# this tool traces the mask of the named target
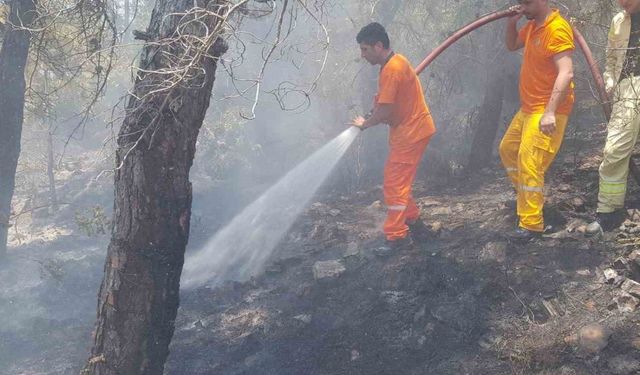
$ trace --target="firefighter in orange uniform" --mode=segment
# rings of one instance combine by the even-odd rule
[[[410,232],[418,239],[428,235],[428,230],[420,218],[420,212],[412,196],[412,186],[418,166],[431,137],[435,132],[434,123],[424,97],[420,81],[409,61],[402,55],[394,53],[390,48],[390,40],[383,26],[378,23],[372,23],[361,29],[356,39],[360,47],[362,57],[373,65],[380,65],[379,89],[371,115],[367,118],[359,116],[353,120],[352,125],[365,129],[383,123],[389,124],[389,153],[384,170],[384,198],[387,209],[387,216],[383,229],[386,239],[384,250],[393,251],[410,248],[413,244]]]

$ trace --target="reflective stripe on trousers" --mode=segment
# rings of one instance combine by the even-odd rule
[[[608,132],[603,154],[603,160],[599,169],[600,180],[597,211],[603,213],[610,213],[623,207],[626,194],[630,159],[637,140],[640,127],[640,116],[638,116],[640,92],[640,76],[622,80],[616,88],[611,118],[608,125]]]
[[[387,216],[383,228],[385,235],[388,240],[395,240],[405,238],[410,230],[405,222],[418,219],[420,215],[420,211],[415,202],[412,195],[412,186],[421,157],[425,150],[430,139],[428,138],[416,144],[410,151],[410,153],[415,153],[415,158],[409,158],[417,161],[411,163],[395,161],[392,148],[384,169],[384,179],[383,186],[385,203],[387,207]]]
[[[520,221],[520,227],[530,230],[540,232],[544,229],[543,215],[544,197],[544,174],[553,161],[562,143],[568,119],[568,115],[556,115],[556,131],[550,136],[541,133],[538,127],[543,114],[526,114],[520,111],[514,117],[501,142],[499,150],[501,159],[515,190],[517,191],[517,211]]]

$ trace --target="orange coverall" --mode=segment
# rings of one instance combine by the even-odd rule
[[[435,127],[428,107],[426,103],[420,81],[409,61],[402,55],[396,54],[381,68],[379,80],[379,91],[376,97],[376,105],[385,104],[391,104],[393,109],[389,123],[390,128],[389,137],[389,154],[384,170],[384,198],[387,209],[387,216],[383,229],[387,239],[392,240],[402,239],[408,235],[409,230],[407,224],[419,218],[420,212],[412,196],[412,184],[416,174],[419,163],[431,137],[435,132]]]

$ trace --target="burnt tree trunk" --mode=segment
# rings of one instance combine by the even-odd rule
[[[139,72],[127,108],[127,113],[119,134],[116,156],[115,201],[112,235],[105,264],[103,281],[99,293],[96,330],[91,356],[84,370],[84,374],[144,374],[153,375],[162,374],[174,328],[174,323],[179,303],[179,287],[185,249],[188,240],[191,212],[192,190],[188,175],[194,158],[196,140],[209,104],[216,71],[217,58],[227,50],[223,39],[217,38],[200,62],[191,68],[191,77],[172,89],[153,93],[168,76],[157,73]],[[193,10],[194,2],[190,0],[158,0],[152,13],[150,25],[145,36],[151,40],[143,49],[140,66],[149,72],[175,67],[177,57],[195,50],[184,48],[190,41],[203,39],[204,28],[183,25],[194,18],[175,16]],[[197,4],[206,9],[216,9],[224,0],[213,0]],[[220,18],[208,16],[199,20],[208,23],[208,30],[214,30]],[[178,34],[182,39],[176,42]]]
[[[30,44],[31,33],[20,26],[30,26],[35,18],[36,4],[34,0],[12,0],[10,4],[9,22],[5,27],[5,32],[0,55],[0,258],[4,257],[6,253],[9,220],[11,212],[11,201],[14,193],[15,183],[15,176],[20,150],[25,98],[25,70]]]
[[[497,55],[497,61],[489,66],[488,79],[486,86],[482,105],[479,112],[475,126],[471,149],[469,157],[467,170],[476,170],[487,166],[491,159],[494,149],[493,145],[499,126],[502,111],[507,75],[505,71],[506,58],[504,52]]]
[[[58,203],[56,187],[55,183],[54,164],[55,163],[54,158],[53,135],[50,129],[47,133],[47,173],[49,189],[49,212],[53,213],[57,212],[58,208]]]

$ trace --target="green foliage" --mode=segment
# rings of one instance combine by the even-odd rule
[[[75,222],[81,232],[90,237],[106,234],[107,231],[110,225],[110,220],[105,214],[103,207],[99,205],[93,207],[82,211],[76,211],[75,216]]]
[[[260,152],[260,145],[251,143],[246,137],[244,132],[247,121],[241,118],[238,108],[233,107],[205,121],[197,143],[199,158],[204,162],[198,165],[209,177],[215,180],[224,179],[230,171],[235,168],[244,167],[250,167],[250,157]]]

